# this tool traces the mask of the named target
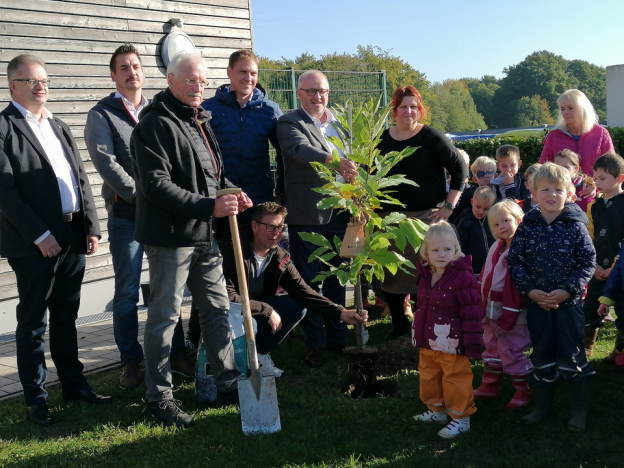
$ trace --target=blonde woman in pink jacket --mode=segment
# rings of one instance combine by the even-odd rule
[[[568,149],[578,154],[580,159],[580,166],[583,173],[592,175],[594,162],[601,156],[609,152],[615,152],[612,140],[607,130],[598,123],[598,117],[592,104],[584,93],[576,89],[569,89],[560,95],[557,101],[559,108],[559,115],[556,125],[546,138],[539,163],[554,162],[555,156],[563,150]]]

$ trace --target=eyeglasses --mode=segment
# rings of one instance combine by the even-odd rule
[[[201,86],[199,87],[205,88],[207,84],[207,82],[205,81],[200,81],[193,79],[185,79],[186,83],[191,86],[194,86],[198,84]]]
[[[307,89],[300,89],[300,90],[305,92],[309,97],[314,97],[317,93],[322,97],[328,95],[329,91],[329,89],[318,89],[311,88]]]
[[[495,171],[479,171],[475,174],[477,178],[479,178],[492,177],[495,173]]]
[[[287,226],[285,224],[279,225],[279,226],[262,222],[258,221],[256,221],[258,224],[265,225],[266,231],[269,232],[273,232],[277,229],[279,233],[281,233],[285,230]]]
[[[32,79],[14,79],[10,81],[15,81],[22,82],[26,83],[28,86],[33,87],[39,84],[41,84],[45,87],[47,87],[51,84],[49,79],[38,80]]]

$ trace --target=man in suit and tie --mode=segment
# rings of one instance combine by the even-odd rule
[[[343,137],[340,125],[335,117],[327,107],[329,96],[329,84],[326,76],[318,70],[308,70],[299,77],[297,95],[301,103],[300,108],[283,116],[278,120],[277,129],[278,140],[283,154],[284,176],[284,203],[288,209],[289,243],[293,262],[305,282],[318,289],[318,283],[311,282],[324,266],[319,260],[308,263],[308,258],[317,247],[300,239],[299,232],[315,232],[323,235],[328,239],[343,238],[349,218],[348,213],[338,213],[331,209],[321,211],[315,206],[324,196],[311,190],[325,184],[309,163],[314,161],[327,163],[331,162],[333,149],[338,149],[327,138],[331,136]],[[324,340],[323,327],[327,336],[327,349],[341,353],[347,341],[347,328],[345,323],[308,313],[300,323],[306,335],[305,362],[312,367],[320,367],[323,363],[322,347]],[[336,277],[330,277],[322,283],[322,294],[334,303],[345,306],[345,290]],[[357,174],[356,165],[342,154],[336,176],[350,182]],[[342,261],[338,256],[333,259],[337,266]]]
[[[94,200],[77,147],[68,127],[44,107],[47,101],[49,83],[45,63],[36,56],[25,54],[13,58],[7,65],[7,75],[12,102],[0,114],[0,255],[7,259],[16,276],[19,301],[16,311],[17,322],[16,337],[18,373],[28,408],[27,413],[29,421],[46,426],[52,423],[50,412],[46,406],[47,394],[45,387],[47,374],[44,353],[45,311],[49,309],[49,336],[51,356],[56,367],[64,398],[68,400],[80,399],[95,404],[109,403],[111,398],[96,394],[89,386],[83,372],[83,366],[78,357],[77,333],[75,323],[78,314],[81,285],[85,268],[85,255],[93,254],[97,249],[100,232]]]

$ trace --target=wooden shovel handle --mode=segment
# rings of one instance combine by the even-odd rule
[[[235,188],[231,188],[221,189],[217,191],[217,198],[220,198],[221,196],[233,194],[238,194],[242,192],[242,189],[238,187],[233,187]]]
[[[239,288],[239,294],[242,302],[243,322],[248,348],[248,352],[250,368],[253,374],[259,370],[259,364],[257,356],[254,331],[250,305],[247,281],[237,221],[235,216],[228,216],[233,245]],[[242,193],[240,188],[229,188],[217,191],[217,197],[225,195]]]

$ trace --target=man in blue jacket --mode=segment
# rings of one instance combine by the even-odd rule
[[[215,96],[203,102],[201,106],[212,114],[211,125],[222,153],[226,178],[245,192],[256,206],[261,203],[274,200],[274,185],[269,154],[269,142],[277,150],[277,163],[281,167],[281,154],[276,135],[276,123],[282,112],[277,103],[268,99],[267,93],[258,83],[258,58],[252,50],[242,49],[231,54],[227,73],[230,83],[219,87],[216,91]],[[244,231],[250,231],[253,209],[239,215],[239,223]],[[280,196],[283,192],[283,181],[280,176],[281,172],[278,167],[278,184],[276,192]]]

